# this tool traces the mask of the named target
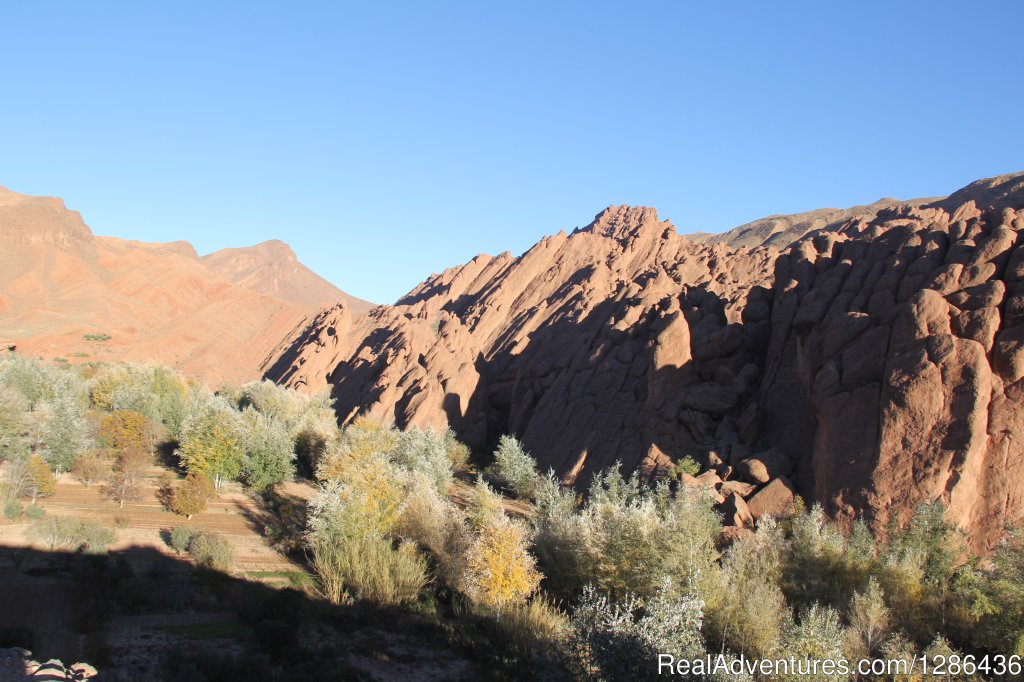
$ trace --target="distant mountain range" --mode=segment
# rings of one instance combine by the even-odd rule
[[[259,367],[273,347],[307,316],[328,305],[340,302],[359,314],[370,309],[371,304],[344,293],[302,265],[287,244],[274,240],[250,247],[225,249],[201,258],[189,242],[149,243],[93,235],[78,213],[67,209],[60,199],[22,195],[0,187],[0,345],[14,345],[22,352],[80,362],[91,360],[134,360],[169,364],[214,383],[247,381],[259,377]]]

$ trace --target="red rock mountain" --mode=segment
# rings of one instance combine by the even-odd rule
[[[249,247],[223,249],[202,258],[203,263],[213,272],[234,283],[257,292],[307,307],[316,309],[342,302],[355,312],[366,313],[374,304],[343,292],[300,263],[289,245],[278,240],[271,240]]]
[[[60,199],[26,196],[0,188],[0,342],[17,345],[18,351],[73,361],[122,359],[166,363],[214,383],[222,381],[240,382],[260,377],[259,366],[270,351],[306,317],[323,306],[342,300],[355,310],[365,310],[369,304],[348,296],[299,264],[290,248],[280,242],[269,242],[248,248],[226,250],[201,258],[188,242],[153,244],[93,235],[77,212],[68,210]]]
[[[1024,173],[979,181],[942,200],[881,201],[869,206],[764,219],[721,236],[685,238],[648,208],[610,207],[585,228],[545,238],[522,256],[483,256],[430,278],[398,302],[357,317],[345,304],[324,309],[278,350],[266,367],[266,376],[294,387],[331,390],[342,422],[364,412],[407,425],[451,426],[474,447],[490,447],[501,433],[516,433],[543,466],[578,484],[618,460],[626,470],[654,471],[688,454],[716,470],[709,480],[731,505],[757,514],[794,490],[845,520],[863,513],[878,528],[906,519],[917,502],[941,497],[979,550],[992,547],[1006,522],[1024,522],[1024,199]]]

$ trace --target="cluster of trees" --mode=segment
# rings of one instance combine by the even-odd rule
[[[120,506],[139,499],[144,478],[157,450],[174,453],[188,476],[169,491],[170,508],[186,517],[201,512],[226,481],[237,480],[258,493],[293,478],[299,457],[308,467],[337,429],[329,401],[323,396],[307,397],[267,382],[255,382],[236,389],[213,391],[166,368],[125,364],[49,365],[14,353],[0,358],[0,462],[8,462],[6,479],[0,485],[0,505],[8,517],[20,516],[23,505],[54,493],[57,478],[69,471],[87,487],[98,483],[106,496]]]

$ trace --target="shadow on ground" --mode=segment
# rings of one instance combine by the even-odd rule
[[[451,620],[450,609],[431,594],[409,609],[391,610],[366,604],[336,607],[308,593],[289,588],[280,589],[195,566],[188,560],[166,555],[150,547],[132,547],[103,556],[0,547],[0,646],[30,649],[37,660],[60,658],[66,663],[84,661],[97,666],[101,680],[250,681],[399,679],[404,681],[439,679],[512,679],[517,673],[501,670],[475,650],[480,642],[466,632],[465,619]]]

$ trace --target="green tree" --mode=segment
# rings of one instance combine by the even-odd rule
[[[220,490],[225,480],[233,480],[240,474],[245,454],[238,415],[223,398],[216,397],[211,399],[183,423],[181,444],[178,453],[181,463],[188,472],[205,476],[213,481],[216,490]]]
[[[69,471],[74,460],[82,451],[89,449],[92,445],[84,409],[79,401],[66,394],[61,394],[42,403],[37,407],[36,414],[39,420],[41,441],[44,447],[43,455],[52,470],[59,472]]]
[[[517,439],[509,435],[502,435],[494,454],[493,473],[505,486],[519,497],[529,497],[534,493],[538,477],[535,460],[526,453]]]
[[[28,455],[30,448],[31,423],[29,418],[27,401],[17,392],[8,388],[0,386],[0,462],[21,459]]]
[[[256,491],[264,491],[278,484],[292,479],[294,475],[295,441],[282,422],[268,415],[247,407],[242,414],[244,458],[241,466],[243,479],[248,486]]]

